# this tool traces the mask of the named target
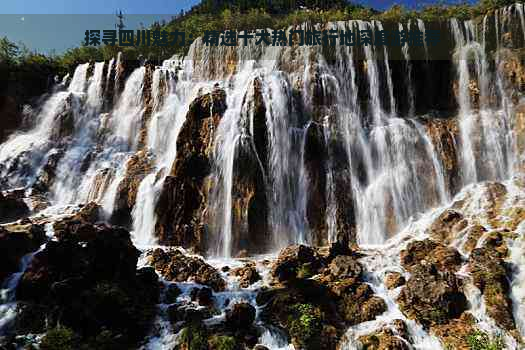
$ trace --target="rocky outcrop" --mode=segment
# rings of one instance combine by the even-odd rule
[[[402,290],[397,300],[402,312],[409,318],[416,320],[425,327],[429,327],[434,325],[445,324],[450,320],[459,317],[467,308],[467,300],[462,291],[461,282],[457,279],[453,273],[440,271],[434,265],[428,264],[415,265],[411,270],[411,276]]]
[[[206,180],[211,171],[212,162],[211,158],[215,131],[226,108],[226,93],[222,90],[216,90],[209,94],[198,97],[191,105],[185,122],[179,134],[177,142],[177,157],[168,176],[164,182],[156,208],[157,220],[155,231],[160,244],[177,245],[185,247],[195,247],[203,250],[205,245],[205,237],[206,231],[203,217],[211,184]]]
[[[451,195],[455,194],[460,190],[462,183],[462,179],[460,169],[460,156],[457,146],[459,139],[459,135],[460,131],[457,118],[427,118],[423,120],[428,135],[441,162],[443,169],[446,189]]]
[[[313,248],[304,246],[290,246],[282,251],[272,268],[272,274],[275,288],[261,291],[257,297],[257,303],[263,307],[261,318],[267,322],[286,330],[296,348],[307,349],[330,349],[335,347],[344,330],[346,325],[353,325],[367,321],[372,320],[386,310],[386,305],[382,298],[375,296],[370,286],[363,281],[363,268],[353,255],[335,255],[336,248],[326,254],[322,254]]]
[[[200,258],[187,256],[178,250],[163,251],[162,249],[156,249],[148,254],[149,263],[166,279],[170,281],[179,282],[193,281],[197,283],[211,287],[216,292],[225,290],[226,283],[217,270],[205,262]]]
[[[396,335],[392,329],[386,327],[368,335],[359,337],[358,339],[362,346],[362,350],[409,350],[410,348],[407,341]]]
[[[293,245],[282,250],[272,268],[272,274],[276,280],[282,283],[292,282],[298,279],[311,277],[319,272],[319,270],[324,264],[321,258],[314,248],[302,245]]]
[[[509,275],[507,264],[503,260],[502,255],[495,250],[488,248],[486,244],[485,247],[474,249],[469,258],[469,268],[475,285],[482,291],[485,302],[487,313],[501,327],[507,330],[511,330],[515,329],[515,324],[513,314],[512,302],[508,294],[510,290],[508,275]]]
[[[246,288],[262,279],[256,268],[255,263],[247,263],[245,266],[233,269],[230,272],[230,274],[239,278],[239,286],[242,288]]]
[[[145,176],[152,171],[152,156],[145,151],[140,151],[128,159],[126,166],[126,171],[124,176],[117,188],[112,216],[110,221],[115,224],[127,227],[131,226],[132,222],[132,210],[135,204],[139,186]]]
[[[53,150],[48,154],[44,166],[40,170],[37,178],[33,186],[34,189],[42,193],[46,193],[50,189],[53,184],[56,177],[56,172],[58,165],[64,154],[64,150],[58,149],[57,150]]]
[[[94,202],[89,203],[80,207],[76,213],[68,217],[63,218],[53,223],[54,236],[60,239],[72,239],[81,242],[91,241],[98,232],[99,231],[93,229],[93,224],[97,222],[101,217],[102,208]]]
[[[67,238],[48,242],[44,250],[36,254],[20,280],[16,293],[25,311],[20,314],[18,325],[22,328],[34,328],[30,331],[40,333],[57,325],[70,328],[88,344],[105,332],[109,332],[109,338],[118,338],[121,345],[131,347],[143,338],[147,333],[155,316],[159,293],[158,277],[151,268],[137,269],[138,252],[131,242],[129,232],[123,229],[101,225],[92,225],[91,239],[83,244]],[[33,313],[33,323],[27,325],[22,322],[29,311]],[[38,319],[45,320],[40,327],[36,327]]]
[[[405,277],[400,273],[398,272],[390,272],[386,274],[385,279],[385,286],[389,289],[394,289],[403,285],[406,283]]]
[[[21,218],[25,217],[29,215],[30,211],[27,205],[22,198],[15,193],[11,193],[4,195],[0,190],[0,223],[5,223],[17,220]]]
[[[0,226],[0,284],[10,275],[18,271],[20,266],[22,257],[37,250],[45,241],[45,231],[43,226],[33,224],[29,221],[14,226],[11,226],[7,229]]]
[[[460,255],[454,248],[448,247],[428,239],[421,241],[416,241],[409,243],[406,249],[402,250],[400,256],[402,265],[407,271],[412,272],[416,268],[423,264],[432,264],[436,266],[439,271],[455,272],[459,269],[462,262],[462,259]]]

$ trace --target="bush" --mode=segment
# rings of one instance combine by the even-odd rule
[[[190,325],[182,330],[180,338],[180,344],[183,344],[187,350],[208,350],[208,338],[206,330],[203,325]]]
[[[288,320],[288,329],[291,337],[302,347],[314,349],[321,343],[319,337],[322,330],[322,315],[320,309],[310,304],[295,304],[290,309],[290,316]]]
[[[216,335],[211,337],[209,341],[210,349],[215,350],[233,350],[237,349],[237,344],[235,338],[230,336],[218,336]]]
[[[469,345],[471,350],[502,350],[506,347],[500,334],[496,336],[491,338],[487,333],[477,330],[471,334],[467,337],[467,341]]]
[[[47,331],[40,344],[40,350],[72,350],[76,349],[76,337],[75,333],[71,330],[65,327],[59,326],[54,328]]]

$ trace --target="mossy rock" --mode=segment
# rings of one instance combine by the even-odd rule
[[[77,337],[75,333],[70,329],[65,327],[58,326],[54,328],[49,330],[48,330],[42,339],[40,345],[40,350],[73,350],[77,349]]]

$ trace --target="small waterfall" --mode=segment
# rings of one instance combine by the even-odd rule
[[[412,78],[412,67],[409,52],[409,47],[408,42],[405,42],[402,48],[402,51],[405,62],[406,68],[406,74],[408,98],[409,105],[408,114],[412,118],[415,114],[415,107],[413,87]],[[409,21],[406,28],[406,34],[411,30],[411,22]],[[399,32],[404,31],[403,26],[400,22],[399,27]]]
[[[248,62],[241,67],[239,72],[236,76],[232,77],[232,89],[228,92],[227,99],[227,109],[224,114],[218,127],[217,132],[214,151],[215,165],[215,171],[214,175],[218,185],[212,195],[213,212],[217,215],[215,228],[220,229],[216,254],[225,257],[230,257],[232,253],[232,209],[233,201],[232,197],[234,164],[235,157],[238,147],[242,147],[242,143],[247,131],[242,127],[247,125],[247,119],[248,113],[245,101],[245,93],[249,90],[254,78],[253,62]]]
[[[427,41],[426,40],[426,30],[424,21],[420,19],[416,19],[418,30],[422,33],[423,37],[423,42],[425,54],[425,58],[427,62],[429,58]]]

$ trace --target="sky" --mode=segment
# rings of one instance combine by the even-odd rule
[[[122,10],[125,16],[125,23],[128,29],[138,29],[142,24],[147,27],[155,21],[167,20],[201,1],[198,0],[2,0],[0,7],[0,37],[6,36],[12,41],[23,44],[31,50],[44,53],[61,53],[69,48],[78,46],[84,38],[85,31],[89,29],[114,29],[116,20],[115,15],[116,10]],[[356,0],[360,3],[378,9],[385,9],[396,3],[401,3],[410,8],[437,1],[435,0]],[[448,0],[451,2],[460,0]]]

